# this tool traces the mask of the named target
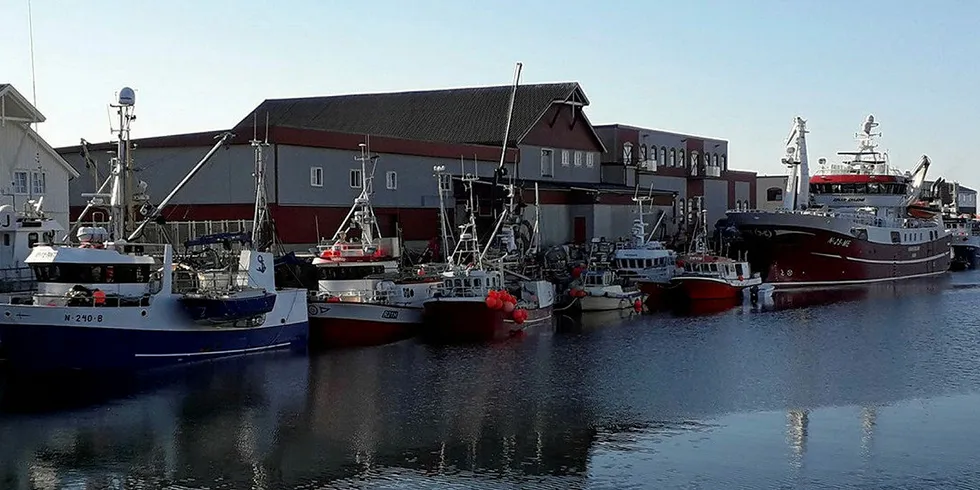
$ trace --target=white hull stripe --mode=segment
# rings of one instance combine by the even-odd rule
[[[242,353],[254,352],[285,347],[291,345],[291,342],[285,342],[266,346],[239,349],[216,351],[201,352],[179,353],[142,354],[134,354],[134,357],[141,358],[155,358],[178,357],[188,357],[199,356],[220,355]]]
[[[948,271],[943,271],[933,272],[903,276],[856,280],[828,281],[787,282],[780,282],[772,283],[775,288],[782,289],[786,289],[798,287],[834,285],[844,285],[867,284],[907,279],[920,278],[944,274]]]
[[[901,260],[882,260],[868,259],[815,252],[810,252],[814,255],[831,258],[842,259],[857,262],[877,264],[914,264],[927,262],[950,256],[952,252],[946,252],[929,257],[915,259]]]

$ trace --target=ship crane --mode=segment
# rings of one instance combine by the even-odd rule
[[[806,143],[806,121],[798,116],[794,120],[793,127],[786,142],[786,154],[780,161],[788,167],[787,186],[783,196],[783,208],[790,210],[799,209],[809,204],[809,173]]]

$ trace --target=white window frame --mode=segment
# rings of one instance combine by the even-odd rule
[[[397,171],[386,171],[386,188],[389,190],[397,190]]]
[[[586,155],[586,167],[590,168],[594,168],[596,153],[592,152],[587,152]]]
[[[452,176],[448,174],[441,174],[439,178],[439,185],[442,191],[446,192],[451,191],[452,187]]]
[[[46,194],[46,172],[42,171],[32,171],[31,176],[30,183],[32,194],[36,196]]]
[[[623,145],[623,152],[622,156],[624,165],[628,166],[632,164],[633,162],[632,150],[633,146],[631,142],[625,142]]]
[[[577,167],[581,167],[583,163],[583,152],[581,151],[575,151],[574,154],[574,166]]]
[[[561,166],[564,167],[569,167],[570,165],[570,151],[568,150],[562,150],[561,155]]]
[[[542,177],[554,177],[554,150],[549,148],[542,148],[540,152],[541,173]]]
[[[322,167],[314,166],[310,168],[310,185],[313,187],[323,187],[323,171]]]
[[[350,169],[349,178],[349,184],[350,188],[358,189],[363,187],[363,177],[361,169]]]
[[[30,183],[30,177],[29,179],[30,172],[26,170],[15,170],[12,175],[12,182],[13,188],[12,190],[14,194],[23,195],[28,194]],[[19,182],[18,176],[23,176],[23,182]]]

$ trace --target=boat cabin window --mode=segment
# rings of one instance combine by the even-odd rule
[[[370,275],[379,274],[384,274],[384,266],[380,265],[365,265],[361,266],[318,267],[318,280],[355,280],[362,279]]]
[[[822,183],[810,184],[810,190],[811,194],[870,194],[903,195],[906,193],[906,185],[902,183],[882,183],[874,182],[872,183],[848,183],[840,184]]]
[[[740,276],[744,276],[743,264],[739,263],[735,265],[735,269],[736,275]]]
[[[4,233],[3,236],[3,245],[6,246],[10,246],[11,241],[10,238],[10,233]]]
[[[80,264],[36,264],[32,266],[37,280],[41,282],[81,284],[90,283],[148,283],[150,278],[150,265],[146,264],[104,265]]]
[[[32,248],[38,243],[39,239],[39,235],[35,232],[32,232],[28,234],[28,248]]]
[[[482,283],[481,279],[477,278],[474,278],[473,281],[474,287],[479,288],[480,288]]]

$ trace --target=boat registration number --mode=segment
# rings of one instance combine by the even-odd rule
[[[397,319],[398,317],[398,313],[400,313],[396,310],[386,310],[382,312],[382,318],[385,319]]]
[[[852,241],[849,239],[845,239],[834,237],[828,239],[829,244],[841,247],[848,247]]]
[[[72,321],[81,323],[86,322],[103,322],[103,315],[83,314],[78,314],[74,315],[66,314],[63,321],[70,322]]]

